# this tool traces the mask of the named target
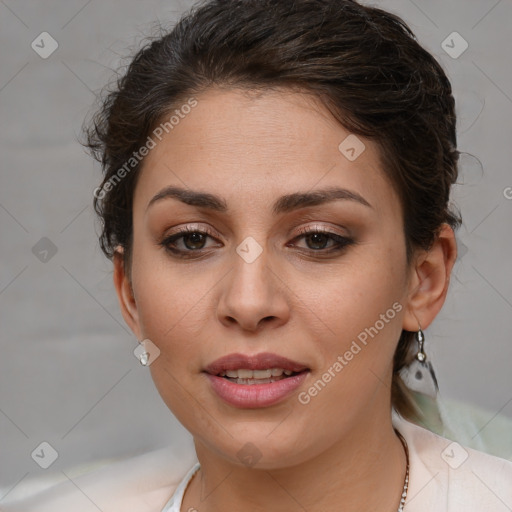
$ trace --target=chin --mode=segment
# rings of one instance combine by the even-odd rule
[[[251,469],[262,470],[276,470],[286,468],[300,464],[315,456],[313,452],[319,450],[318,442],[310,447],[307,442],[317,439],[310,428],[304,427],[295,421],[286,425],[289,418],[278,422],[261,420],[259,421],[223,422],[225,430],[219,438],[211,438],[211,431],[194,433],[194,437],[201,440],[201,443],[208,447],[208,451],[217,453],[230,463]],[[204,425],[199,428],[204,429]]]

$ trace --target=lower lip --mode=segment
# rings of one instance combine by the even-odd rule
[[[303,383],[309,371],[304,371],[295,375],[270,383],[246,385],[248,384],[237,384],[225,378],[209,374],[206,374],[211,384],[213,389],[221,399],[233,406],[241,408],[257,408],[266,407],[277,403],[285,399]]]

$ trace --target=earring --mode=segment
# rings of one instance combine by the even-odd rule
[[[138,355],[138,358],[142,366],[148,366],[149,360],[149,353],[145,351]]]
[[[407,387],[411,390],[431,397],[435,399],[439,390],[437,379],[431,362],[427,360],[427,356],[424,350],[424,345],[425,339],[424,334],[420,326],[416,334],[416,339],[419,347],[414,359],[411,363],[400,371],[400,376]]]
[[[423,331],[422,330],[420,326],[416,334],[416,338],[419,345],[419,349],[416,355],[416,359],[420,362],[425,362],[426,360],[426,355],[424,351],[424,340],[425,340]]]
[[[140,364],[145,367],[149,365],[150,363],[150,354],[148,351],[148,349],[146,344],[146,340],[144,340],[139,342],[138,346],[134,349],[133,353],[135,357],[139,360]]]

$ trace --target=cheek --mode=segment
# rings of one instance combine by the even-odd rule
[[[200,312],[206,303],[200,299],[205,295],[207,283],[194,278],[190,271],[171,263],[163,250],[156,248],[149,241],[145,240],[134,247],[132,273],[132,280],[141,331],[143,336],[157,345],[163,355],[172,354],[165,363],[174,367],[177,360],[182,365],[188,361],[187,353],[192,353],[202,325]]]
[[[363,255],[344,270],[340,268],[326,283],[328,287],[322,296],[311,296],[305,299],[309,307],[319,315],[328,328],[324,327],[325,337],[316,337],[317,349],[321,354],[322,366],[311,380],[300,401],[308,417],[332,417],[333,405],[340,414],[333,422],[333,431],[338,432],[351,417],[364,413],[362,404],[370,404],[376,396],[384,397],[389,391],[389,380],[395,348],[402,329],[403,291],[405,260],[401,261],[399,252],[389,249],[380,249],[376,246],[371,250],[365,250]],[[310,330],[310,337],[314,337],[314,332]]]
[[[393,304],[403,301],[405,286],[405,258],[401,257],[401,252],[391,245],[385,246],[381,244],[366,245],[322,277],[320,273],[313,279],[304,280],[297,289],[302,290],[296,294],[302,299],[296,304],[304,303],[302,307],[309,314],[312,324],[325,333],[327,343],[320,344],[319,348],[326,354],[334,350],[338,351],[348,348],[353,340],[377,323],[381,345],[392,349],[401,331],[401,321],[397,311],[404,306],[392,308]],[[385,326],[382,325],[381,314],[385,317]]]
[[[154,258],[151,265],[151,255],[138,261],[144,261],[144,265],[138,265],[134,258],[133,284],[136,296],[139,320],[143,337],[151,340],[160,350],[159,356],[150,366],[151,375],[157,390],[165,403],[183,425],[191,431],[199,424],[213,429],[214,425],[208,425],[213,420],[207,415],[202,415],[203,407],[191,407],[191,392],[196,402],[203,402],[202,396],[197,396],[197,371],[199,358],[201,353],[200,348],[206,341],[208,330],[204,328],[205,308],[205,291],[200,280],[196,280],[173,269]]]
[[[311,428],[308,424],[311,418],[331,418],[329,427],[324,432],[326,444],[330,442],[345,428],[372,406],[375,401],[385,402],[389,393],[390,377],[394,352],[402,329],[403,295],[402,283],[403,279],[400,259],[391,260],[375,251],[373,256],[360,259],[358,263],[346,268],[346,272],[338,272],[325,282],[330,284],[325,294],[305,296],[304,301],[322,319],[324,335],[315,334],[313,321],[304,323],[311,326],[308,337],[316,342],[316,349],[321,355],[322,367],[316,371],[298,400],[301,405],[295,420],[299,423],[304,420],[303,428]]]

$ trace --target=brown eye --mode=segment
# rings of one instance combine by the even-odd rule
[[[355,242],[353,239],[346,237],[340,235],[332,232],[317,228],[308,228],[301,230],[301,235],[295,238],[295,241],[304,239],[306,246],[305,248],[298,246],[299,248],[308,250],[312,253],[324,254],[324,255],[340,251]]]
[[[316,250],[321,249],[325,249],[327,244],[332,238],[324,233],[321,233],[313,233],[308,235],[303,238],[311,243],[307,244],[310,249],[314,249]]]
[[[198,232],[193,232],[182,236],[184,244],[187,249],[195,250],[203,248],[206,240],[206,236],[202,233]]]
[[[214,240],[214,236],[207,231],[203,231],[192,227],[187,227],[181,229],[176,233],[166,237],[159,244],[167,250],[167,251],[175,256],[184,258],[197,257],[205,253],[202,251],[212,246],[207,246],[208,239]]]

